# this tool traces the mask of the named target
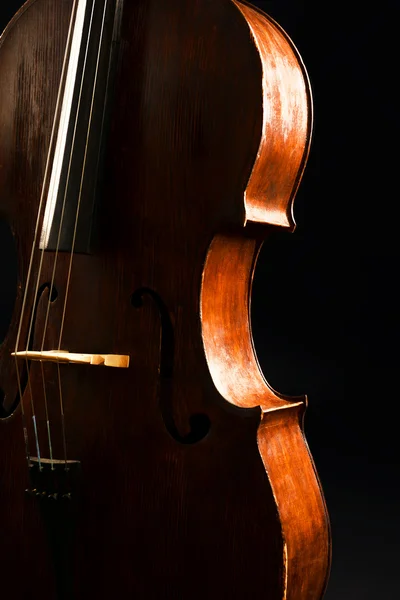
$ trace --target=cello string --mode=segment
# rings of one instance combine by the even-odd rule
[[[71,252],[64,303],[62,321],[60,331],[58,349],[60,350],[61,346],[66,310],[72,267],[77,228],[82,192],[84,175],[85,171],[87,155],[88,144],[91,128],[94,101],[96,90],[97,81],[100,57],[104,36],[104,30],[106,11],[109,0],[105,0],[99,46],[97,57],[95,74],[88,127],[82,172],[74,228]],[[59,392],[60,406],[62,425],[63,440],[65,463],[65,470],[69,471],[67,459],[66,430],[62,387],[60,367],[57,362]]]
[[[41,371],[42,377],[43,389],[45,408],[46,419],[49,448],[50,461],[51,465],[51,470],[54,470],[53,453],[51,437],[50,423],[49,416],[48,407],[47,394],[45,377],[44,372],[44,366],[42,361],[40,361]]]
[[[76,113],[67,173],[61,213],[60,222],[58,229],[54,261],[52,271],[49,296],[47,305],[45,321],[41,347],[41,353],[44,347],[48,324],[51,303],[60,248],[61,233],[64,220],[67,196],[70,180],[72,163],[78,125],[79,114],[82,101],[84,82],[86,71],[88,54],[93,25],[94,15],[96,0],[94,0],[92,6],[86,46],[78,99],[77,109]],[[60,380],[60,369],[58,364],[57,370],[61,424],[63,443],[63,450],[65,467],[67,470],[67,453],[66,434],[65,417],[62,392]],[[47,424],[49,435],[49,443],[51,446],[50,431],[50,424],[47,416]],[[46,413],[48,416],[46,393],[45,394]],[[47,387],[43,378],[43,387]],[[72,81],[71,85],[75,85]]]
[[[75,12],[78,0],[74,0],[69,27],[61,74],[60,83],[57,95],[56,105],[45,168],[43,183],[39,204],[31,252],[28,267],[27,277],[23,296],[22,305],[15,346],[15,353],[17,353],[19,345],[26,306],[30,281],[32,273],[33,262],[38,236],[40,220],[43,206],[45,189],[50,167],[51,154],[56,132],[56,123],[61,101],[62,83],[64,79],[67,61],[68,52],[71,40]],[[15,358],[15,363],[22,418],[25,447],[27,460],[30,461],[29,441],[26,416],[23,399],[21,376],[17,355]],[[25,359],[28,376],[28,383],[30,394],[30,399],[35,436],[35,440],[39,467],[41,469],[40,451],[36,420],[35,407],[32,392],[30,377],[29,360]],[[34,316],[34,311],[32,311],[31,319],[27,341],[27,348],[28,350]]]
[[[61,101],[61,94],[62,84],[67,64],[69,65],[70,52],[73,42],[74,27],[72,27],[72,21],[76,22],[75,15],[71,15],[70,27],[64,60],[62,76],[59,89],[60,99]],[[50,430],[50,425],[48,417],[48,407],[43,364],[41,367],[42,383],[44,394],[44,398],[47,426],[47,432],[49,449],[52,455],[52,444]],[[38,455],[39,468],[41,468],[39,443],[38,440],[37,421],[34,407],[31,381],[29,378],[29,386],[33,409],[33,419],[36,443]],[[36,299],[38,296],[40,279],[43,267],[45,245],[41,249],[39,266],[34,295]],[[28,340],[30,340],[33,329],[34,317],[34,313],[32,313],[29,327]],[[58,131],[64,126],[65,116],[61,109],[60,121],[58,125]],[[54,182],[51,179],[48,192],[48,198],[53,192]],[[60,162],[60,158],[56,153],[55,161],[58,165]],[[49,291],[49,302],[51,299],[52,291]],[[77,11],[79,7],[79,0],[76,1]],[[66,90],[64,87],[63,99],[65,98]],[[54,469],[54,464],[51,459],[51,468]],[[68,81],[68,75],[66,78],[66,86]],[[55,119],[56,121],[57,112],[55,112]],[[46,226],[45,220],[42,227]]]
[[[51,303],[51,297],[53,292],[60,245],[62,229],[65,213],[67,195],[70,181],[72,163],[76,137],[78,126],[78,121],[82,98],[85,74],[86,70],[88,53],[90,41],[90,37],[93,23],[94,8],[97,0],[93,1],[91,16],[88,33],[88,38],[86,46],[82,76],[80,86],[77,108],[75,119],[73,134],[67,172],[64,194],[56,244],[55,255],[50,286],[49,300],[47,306],[44,329],[42,339],[41,351],[43,351],[49,316],[49,312]]]
[[[57,362],[58,382],[59,392],[60,408],[61,420],[61,424],[63,443],[63,449],[65,465],[65,470],[67,471],[69,470],[67,456],[66,430],[65,423],[65,417],[63,399],[61,380],[60,366]]]
[[[86,141],[83,165],[80,184],[77,209],[76,213],[73,236],[67,281],[67,286],[65,296],[62,319],[59,338],[58,348],[60,351],[61,347],[63,333],[68,296],[70,284],[72,267],[74,255],[74,251],[79,215],[82,193],[87,158],[89,138],[90,137],[93,115],[94,102],[95,98],[99,70],[100,58],[103,45],[106,14],[109,0],[105,0],[104,5],[99,45],[97,55],[95,75],[90,109],[90,113]]]

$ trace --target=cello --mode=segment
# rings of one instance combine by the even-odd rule
[[[14,308],[0,355],[0,563],[3,596],[15,599],[70,600],[117,598],[172,600],[263,598],[267,600],[320,600],[325,592],[330,564],[330,529],[323,493],[303,432],[306,397],[287,397],[270,388],[261,370],[252,341],[250,315],[252,277],[262,243],[277,229],[294,230],[293,201],[307,160],[312,132],[312,97],[304,65],[292,41],[276,22],[246,1],[235,0],[27,0],[0,38],[0,216],[7,221],[18,262],[18,281]]]

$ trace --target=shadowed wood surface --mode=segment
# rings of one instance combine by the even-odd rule
[[[291,205],[308,149],[310,126],[310,97],[303,67],[283,32],[260,12],[229,0],[185,0],[125,2],[118,51],[114,103],[105,157],[102,193],[98,200],[97,245],[93,254],[75,254],[68,288],[69,253],[58,254],[53,290],[50,285],[56,253],[46,252],[39,273],[40,253],[34,254],[33,279],[39,286],[29,285],[21,338],[23,350],[56,349],[66,304],[62,346],[72,353],[130,355],[130,369],[92,369],[90,365],[28,362],[22,369],[23,397],[31,455],[36,455],[31,416],[35,414],[44,470],[40,472],[35,461],[28,479],[14,357],[14,349],[53,120],[71,9],[72,0],[30,0],[2,36],[0,50],[0,213],[7,218],[15,238],[19,267],[18,294],[9,332],[1,348],[0,383],[3,393],[0,427],[0,561],[4,595],[19,600],[34,592],[46,600],[120,597],[180,599],[264,597],[270,600],[318,600],[323,594],[329,563],[329,531],[323,497],[299,422],[305,399],[286,399],[269,388],[259,368],[252,343],[249,315],[252,276],[260,244],[272,225],[290,226]],[[295,85],[290,127],[282,126],[280,104]],[[67,477],[60,467],[64,455],[59,384],[61,382],[69,471]],[[291,76],[277,88],[276,69],[284,54]],[[51,472],[46,421],[51,423],[53,454],[58,468]],[[274,109],[269,112],[268,94],[274,92]],[[31,337],[28,333],[30,315],[35,318]],[[260,223],[244,229],[246,220]],[[35,489],[50,499],[37,499]],[[52,503],[55,492],[64,499]]]

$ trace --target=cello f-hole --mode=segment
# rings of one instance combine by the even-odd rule
[[[169,434],[178,442],[182,444],[196,444],[205,438],[210,431],[211,426],[211,422],[208,416],[204,413],[194,414],[189,417],[189,432],[185,434],[181,434],[177,426],[174,418],[173,403],[173,383],[175,348],[174,331],[172,322],[167,307],[161,298],[155,291],[145,287],[142,287],[135,291],[131,298],[131,302],[134,307],[138,309],[143,306],[143,296],[149,296],[157,307],[160,318],[160,346],[159,377],[158,396],[160,409],[165,426]]]
[[[40,303],[46,292],[50,294],[49,300],[52,305],[58,299],[58,292],[54,285],[52,286],[48,281],[40,286],[34,304],[33,309],[32,328],[30,337],[27,341],[26,346],[27,350],[33,350],[33,342],[35,335],[36,323],[38,315],[38,311]],[[13,400],[11,400],[0,387],[0,419],[4,419],[9,417],[14,412],[18,406],[20,401],[20,394],[19,389]],[[23,361],[21,364],[21,370],[20,375],[22,396],[24,394],[27,384],[31,365],[31,361]]]

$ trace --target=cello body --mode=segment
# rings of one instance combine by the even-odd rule
[[[7,220],[14,239],[19,273],[15,305],[0,357],[0,570],[3,598],[54,600],[122,598],[169,600],[264,598],[268,600],[321,600],[331,564],[329,524],[323,494],[302,429],[306,398],[288,398],[271,389],[261,372],[253,346],[250,319],[251,282],[260,246],[275,228],[295,229],[291,206],[307,159],[312,129],[311,95],[304,66],[290,39],[274,21],[247,3],[231,0],[147,0],[111,2],[109,46],[113,52],[113,78],[107,89],[108,114],[97,181],[92,181],[97,197],[90,226],[95,232],[91,249],[39,248],[37,231],[41,231],[61,117],[55,118],[66,88],[61,87],[71,32],[73,0],[28,0],[3,33],[0,42],[0,216]],[[92,364],[34,358],[29,352],[44,350],[92,356]],[[129,357],[129,368],[111,368],[94,362],[104,354]],[[12,352],[26,350],[25,360],[18,360]]]

